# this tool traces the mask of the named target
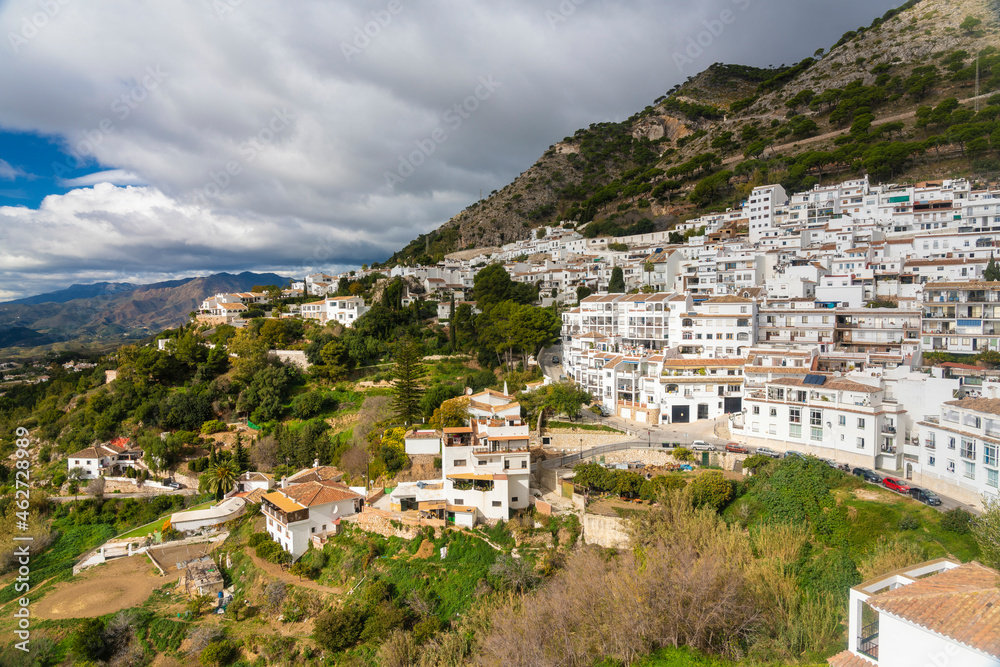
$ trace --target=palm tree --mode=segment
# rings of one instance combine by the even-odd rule
[[[647,276],[647,280],[646,282],[648,287],[650,280],[650,275],[653,271],[655,267],[653,263],[649,261],[645,261],[643,265],[643,269]]]
[[[238,474],[238,467],[233,461],[229,460],[219,462],[207,469],[207,482],[208,490],[215,494],[217,499],[223,496],[232,489],[235,485]]]

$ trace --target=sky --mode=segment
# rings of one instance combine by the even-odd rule
[[[527,169],[548,147],[590,123],[625,120],[671,88],[717,61],[769,67],[796,62],[901,3],[887,0],[635,0],[496,0],[492,2],[385,0],[173,0],[168,3],[139,3],[122,0],[0,0],[0,301],[104,280],[140,283],[219,272],[270,271],[297,277],[316,270],[337,271],[381,260]]]

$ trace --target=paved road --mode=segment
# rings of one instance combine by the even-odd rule
[[[541,350],[538,359],[539,364],[544,376],[549,378],[553,382],[558,382],[560,377],[564,372],[561,364],[562,360],[563,350],[561,342],[551,347]],[[552,364],[552,357],[558,357],[560,364]]]
[[[105,500],[111,499],[128,498],[149,498],[164,495],[175,495],[190,496],[198,494],[195,489],[181,489],[163,493],[107,493],[103,494]],[[55,502],[67,502],[79,500],[85,500],[95,498],[90,494],[82,494],[73,496],[50,496],[49,500]]]

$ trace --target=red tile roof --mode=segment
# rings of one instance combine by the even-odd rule
[[[872,667],[878,664],[846,650],[827,659],[828,662],[831,667]]]
[[[971,562],[898,588],[873,595],[867,601],[870,606],[880,611],[909,621],[975,649],[1000,658],[1000,590],[997,586],[998,572],[977,562]]]

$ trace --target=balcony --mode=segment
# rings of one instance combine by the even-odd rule
[[[863,626],[858,641],[858,651],[877,661],[878,659],[878,645],[879,623],[877,619],[867,625]]]
[[[896,431],[895,426],[887,424],[883,424],[881,430],[882,434],[895,435]]]

